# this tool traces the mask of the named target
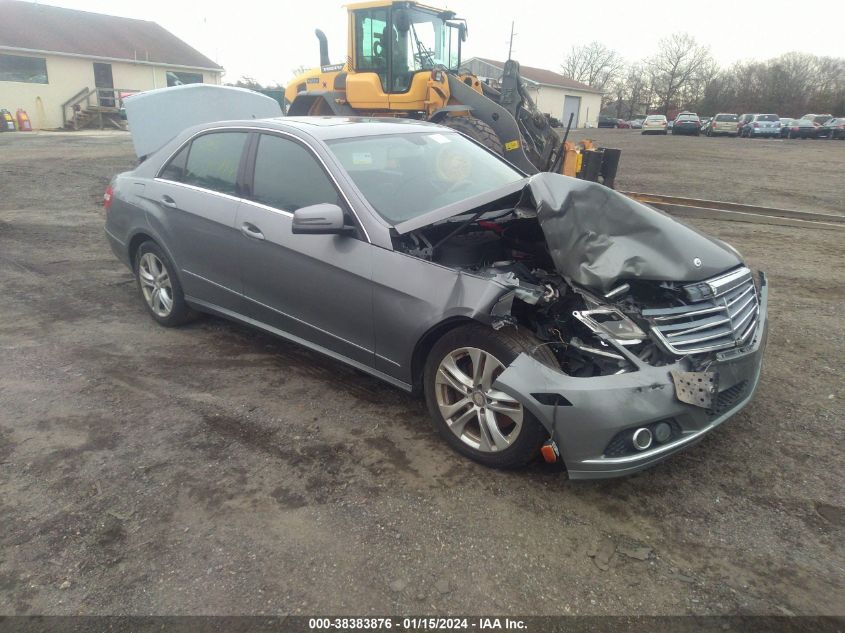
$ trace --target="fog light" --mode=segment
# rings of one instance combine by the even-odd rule
[[[652,432],[647,428],[640,428],[634,432],[632,439],[634,447],[640,451],[648,449],[652,443]]]
[[[670,438],[671,434],[671,428],[669,424],[665,422],[661,422],[655,426],[654,433],[654,439],[659,443],[664,443]]]

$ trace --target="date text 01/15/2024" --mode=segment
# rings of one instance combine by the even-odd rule
[[[383,617],[361,617],[357,618],[311,618],[308,622],[308,630],[338,630],[342,631],[365,630],[389,630],[406,631],[429,630],[435,631],[442,630],[526,630],[526,624],[523,620],[509,618],[487,617],[465,618],[421,617],[407,617],[399,618]]]

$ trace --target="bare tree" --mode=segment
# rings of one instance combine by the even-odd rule
[[[625,65],[623,58],[615,51],[598,42],[594,41],[586,45],[580,46],[573,46],[561,67],[562,75],[585,84],[597,90],[603,91],[611,85],[621,74]]]
[[[717,67],[708,47],[699,45],[693,37],[687,34],[675,34],[660,41],[657,53],[646,61],[646,64],[659,109],[666,115],[672,107],[679,107],[693,101],[700,95],[707,80],[715,74]]]

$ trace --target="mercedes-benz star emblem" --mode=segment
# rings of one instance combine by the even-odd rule
[[[697,257],[693,259],[693,263],[695,267],[700,268],[702,265],[702,260],[699,258]]]

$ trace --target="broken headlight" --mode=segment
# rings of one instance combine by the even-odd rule
[[[645,340],[647,336],[639,326],[618,309],[610,307],[602,307],[587,310],[573,311],[573,316],[595,333],[607,334],[619,345],[635,345]]]

